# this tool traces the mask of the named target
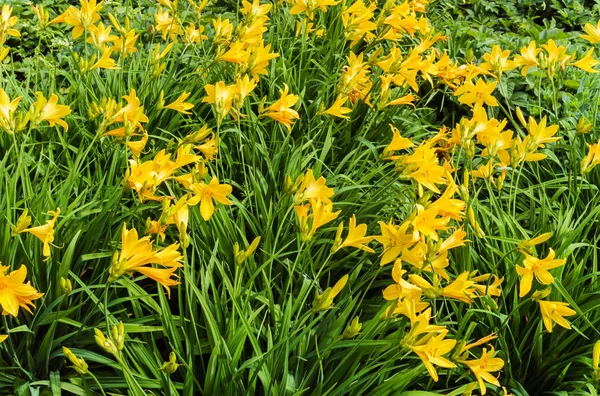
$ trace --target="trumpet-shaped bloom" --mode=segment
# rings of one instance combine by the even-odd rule
[[[443,288],[441,295],[450,298],[454,299],[470,304],[475,296],[476,297],[474,285],[476,285],[474,281],[468,279],[470,274],[467,270],[458,276],[452,283]]]
[[[496,75],[500,75],[502,72],[509,71],[515,69],[518,65],[515,61],[509,60],[510,52],[509,50],[502,51],[499,45],[494,45],[491,52],[483,55],[485,62],[480,65],[481,68],[494,72]]]
[[[27,275],[27,268],[23,265],[17,270],[9,272],[10,266],[0,266],[0,305],[4,314],[9,314],[17,318],[18,312],[20,307],[26,310],[30,313],[32,312],[29,306],[36,307],[32,301],[38,299],[43,296],[43,293],[39,293],[34,287],[30,285],[30,282],[24,283]]]
[[[494,357],[494,348],[492,347],[489,353],[486,348],[483,348],[482,356],[478,359],[466,361],[464,362],[471,370],[474,374],[480,387],[482,396],[486,394],[486,388],[485,381],[499,387],[500,385],[499,380],[490,373],[492,372],[496,372],[502,369],[504,365],[504,361],[500,358]]]
[[[285,83],[284,85],[284,89],[280,91],[280,98],[266,109],[264,115],[277,121],[284,125],[289,132],[290,132],[295,119],[300,119],[298,112],[291,108],[293,107],[299,99],[298,95],[288,94],[289,88]]]
[[[18,20],[17,16],[12,16],[12,8],[9,4],[2,5],[2,11],[0,15],[0,46],[5,43],[6,39],[10,36],[15,37],[20,37],[20,33],[12,27],[17,24]]]
[[[395,226],[391,221],[387,224],[380,221],[379,224],[381,231],[381,235],[376,236],[373,238],[383,245],[383,252],[380,263],[381,266],[385,265],[393,261],[401,254],[403,250],[409,248],[417,242],[419,238],[419,234],[416,230],[410,231],[408,230],[411,225],[408,221],[399,226]]]
[[[445,368],[456,368],[455,364],[443,356],[451,351],[458,341],[451,339],[444,339],[448,331],[443,331],[436,335],[431,337],[423,337],[427,339],[426,343],[421,345],[409,346],[421,359],[423,363],[433,380],[437,382],[439,378],[434,365]]]
[[[190,95],[190,93],[184,91],[174,102],[170,104],[165,106],[165,108],[169,109],[174,110],[183,114],[192,114],[188,110],[192,109],[194,106],[194,104],[185,101]]]
[[[556,323],[562,327],[567,329],[571,329],[571,327],[567,320],[563,318],[565,317],[574,315],[577,313],[573,309],[569,308],[568,304],[563,302],[550,301],[538,300],[542,317],[543,322],[548,332],[552,332],[554,323]]]
[[[311,199],[309,203],[302,205],[295,205],[294,208],[298,219],[302,241],[310,240],[317,230],[317,229],[330,222],[336,219],[341,211],[333,212],[333,203],[321,201],[320,199]]]
[[[272,53],[270,52],[271,44],[264,45],[264,42],[261,40],[257,45],[252,47],[248,58],[247,65],[247,72],[251,74],[254,80],[258,81],[260,75],[266,75],[268,74],[266,69],[269,64],[269,60],[279,57],[279,54],[274,52]]]
[[[587,34],[588,35],[581,35],[580,37],[586,40],[591,44],[596,44],[600,43],[600,20],[597,25],[598,26],[595,26],[591,24],[585,24],[584,29]]]
[[[485,104],[489,106],[498,106],[498,103],[496,99],[492,94],[498,82],[487,83],[480,77],[474,85],[470,80],[466,82],[455,91],[455,96],[459,96],[458,101],[471,107],[479,107]]]
[[[214,104],[214,108],[217,115],[217,122],[219,125],[231,109],[236,91],[236,85],[225,85],[224,81],[220,81],[215,84],[208,84],[204,87],[207,94],[207,96],[203,98],[202,102],[207,103]]]
[[[175,18],[170,14],[169,10],[163,10],[161,7],[154,16],[156,24],[156,30],[162,33],[163,40],[166,40],[168,35],[171,40],[174,40],[181,31],[181,27]]]
[[[341,118],[347,119],[350,117],[345,114],[351,113],[352,109],[345,107],[344,106],[348,98],[342,95],[338,95],[337,99],[332,106],[322,113]]]
[[[516,266],[517,273],[521,276],[520,291],[520,297],[522,297],[529,293],[531,289],[532,283],[534,277],[542,284],[547,285],[553,283],[554,278],[553,277],[548,270],[562,266],[566,263],[566,259],[555,259],[555,252],[551,248],[546,258],[542,259],[532,256],[524,252],[525,258],[523,262],[523,267],[519,266]]]
[[[590,73],[596,73],[599,71],[593,68],[595,66],[600,62],[593,57],[593,53],[594,49],[592,48],[587,51],[587,52],[582,59],[572,63],[571,65],[579,68]]]
[[[70,107],[66,105],[58,105],[58,97],[56,94],[52,94],[49,99],[44,98],[44,96],[38,91],[38,100],[33,104],[37,119],[41,120],[48,121],[51,127],[57,124],[68,130],[68,124],[62,119],[71,113]]]
[[[86,29],[89,29],[94,23],[100,19],[99,11],[102,9],[102,0],[98,4],[96,0],[80,0],[80,9],[73,6],[70,6],[64,13],[53,20],[49,23],[65,23],[73,26],[72,33],[73,40],[76,39],[82,35]]]
[[[515,57],[514,60],[517,65],[522,67],[521,72],[522,76],[526,76],[529,68],[535,66],[539,66],[539,62],[537,57],[542,48],[537,48],[536,42],[533,39],[527,47],[523,47],[520,51],[521,55]]]
[[[331,188],[326,186],[326,178],[322,176],[317,179],[315,179],[312,169],[309,169],[297,179],[301,181],[301,183],[294,197],[294,202],[299,203],[312,199],[314,200],[319,199],[323,202],[329,203],[331,202],[330,198],[334,195],[334,190]]]
[[[343,223],[339,224],[342,226],[338,228],[340,238],[339,239],[341,243],[337,247],[334,251],[336,251],[344,247],[354,247],[371,253],[375,253],[375,251],[366,245],[373,240],[373,237],[366,237],[367,229],[367,225],[365,224],[356,225],[356,217],[354,213],[349,221],[349,225],[348,234],[343,242],[341,242],[341,230],[343,230]]]
[[[121,251],[115,252],[110,270],[110,274],[109,281],[114,281],[124,274],[131,274],[134,272],[138,272],[160,283],[166,290],[170,297],[170,291],[169,286],[174,286],[180,283],[171,278],[176,270],[182,266],[181,262],[182,257],[178,250],[179,244],[175,243],[163,249],[154,250],[152,242],[149,236],[138,238],[138,232],[134,227],[129,231],[124,223],[121,235],[122,246]],[[154,268],[149,264],[157,264],[167,268]]]
[[[200,205],[200,212],[204,220],[207,221],[211,218],[215,210],[213,200],[225,205],[231,205],[231,201],[227,197],[232,191],[232,186],[225,184],[220,184],[217,178],[214,176],[208,184],[204,183],[195,183],[191,185],[191,189],[196,195],[187,201],[189,205],[196,205],[199,201]]]
[[[0,126],[11,132],[14,122],[14,113],[17,109],[19,103],[23,97],[18,97],[12,100],[12,102],[10,98],[6,92],[0,87]]]
[[[596,143],[592,145],[588,145],[588,152],[586,156],[581,160],[580,166],[580,170],[581,174],[585,174],[591,171],[594,167],[600,163],[600,143]]]
[[[54,230],[56,221],[61,210],[57,207],[56,211],[48,211],[53,217],[47,221],[45,225],[29,228],[23,230],[20,232],[27,232],[33,235],[43,242],[43,255],[47,258],[44,260],[48,260],[51,255],[50,245],[54,240]]]

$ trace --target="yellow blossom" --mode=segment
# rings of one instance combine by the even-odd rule
[[[118,38],[118,37],[110,34],[112,26],[105,27],[100,21],[98,25],[94,25],[90,26],[89,31],[90,34],[86,41],[87,42],[96,46],[99,50],[104,52],[108,48],[107,43],[115,42]]]
[[[290,133],[295,119],[299,119],[299,113],[291,108],[296,104],[299,99],[297,95],[290,94],[288,93],[289,87],[284,83],[284,89],[280,91],[280,98],[266,109],[264,115],[273,119],[283,124]]]
[[[316,299],[313,303],[313,311],[318,312],[330,309],[333,304],[333,299],[342,291],[346,284],[348,280],[349,276],[346,274],[336,282],[336,284],[332,287],[327,288],[323,293],[317,295]]]
[[[514,58],[514,62],[518,65],[522,67],[521,72],[522,76],[526,76],[529,68],[535,66],[539,66],[539,62],[537,58],[539,52],[543,50],[541,48],[537,48],[536,43],[533,39],[527,47],[523,47],[520,51],[521,55]]]
[[[39,226],[22,230],[21,232],[27,232],[33,235],[41,241],[43,242],[43,254],[46,258],[45,260],[49,259],[51,255],[50,245],[54,240],[54,232],[55,224],[60,213],[60,209],[58,208],[54,211],[48,211],[53,217],[49,220],[45,223],[47,224]]]
[[[166,40],[169,35],[169,39],[174,40],[181,31],[181,27],[176,17],[171,16],[170,11],[160,8],[154,16],[156,24],[156,30],[162,33],[163,40]]]
[[[2,5],[2,11],[0,15],[0,46],[5,43],[9,36],[16,37],[20,37],[20,33],[16,29],[12,28],[17,24],[18,20],[17,16],[12,16],[12,8],[9,4]]]
[[[344,247],[352,247],[372,253],[376,252],[366,245],[374,238],[372,237],[366,237],[367,225],[363,224],[356,226],[356,216],[353,214],[349,222],[348,234],[343,242],[341,239],[341,230],[343,230],[343,221],[338,228],[338,232],[340,235],[336,240],[332,249],[333,253]]]
[[[325,114],[346,119],[350,118],[346,114],[352,112],[352,109],[343,106],[347,102],[347,98],[340,94],[332,106],[323,112]]]
[[[188,110],[192,109],[194,106],[194,104],[185,101],[190,95],[190,93],[184,91],[174,102],[170,104],[165,106],[165,108],[169,109],[174,110],[183,114],[192,114]]]
[[[200,205],[200,212],[204,220],[207,221],[211,218],[215,210],[213,200],[224,205],[231,205],[232,203],[227,197],[232,191],[232,186],[225,184],[220,184],[217,178],[214,175],[209,184],[203,183],[196,183],[191,185],[191,190],[194,192],[195,196],[188,200],[188,205],[196,205],[199,201]]]
[[[32,312],[29,306],[36,307],[32,301],[41,298],[43,294],[38,292],[29,282],[25,283],[27,272],[25,265],[21,265],[19,269],[9,272],[10,267],[0,265],[0,305],[4,315],[9,314],[14,317],[18,317],[19,308],[23,308],[32,314]]]
[[[256,87],[257,82],[253,79],[250,79],[247,74],[242,78],[237,77],[235,87],[236,87],[234,104],[235,104],[236,109],[240,109],[242,106],[245,99]]]
[[[334,190],[331,188],[326,186],[326,178],[322,176],[317,179],[315,179],[312,169],[308,169],[305,173],[298,178],[299,186],[295,194],[294,199],[294,203],[300,203],[307,200],[315,199],[319,199],[323,202],[327,203],[331,202],[330,198],[334,195]]]
[[[600,62],[593,57],[593,53],[594,49],[590,48],[586,53],[583,58],[575,62],[571,63],[571,65],[581,69],[590,73],[596,73],[599,71],[593,68],[595,66]]]
[[[541,284],[546,285],[553,283],[554,279],[548,270],[562,266],[566,263],[566,259],[554,259],[555,253],[553,249],[549,249],[549,252],[546,258],[542,259],[532,256],[525,252],[524,251],[525,258],[523,262],[523,267],[517,265],[516,270],[518,275],[521,276],[520,291],[519,296],[524,297],[531,289],[532,283],[534,276]]]
[[[390,124],[391,129],[393,133],[392,139],[389,145],[384,149],[383,156],[391,160],[394,160],[398,158],[397,156],[388,156],[394,151],[399,151],[407,149],[415,146],[413,142],[408,138],[401,136],[400,132],[397,128]]]
[[[11,101],[11,100],[7,93],[0,87],[0,126],[10,133],[15,133],[15,119],[14,114],[17,109],[18,105],[22,98],[20,96],[16,98]]]
[[[214,104],[214,108],[217,116],[217,122],[219,125],[229,112],[232,106],[236,90],[236,85],[225,85],[224,81],[220,81],[215,84],[208,84],[204,86],[207,96],[201,101],[204,103],[209,103]]]
[[[393,261],[401,254],[403,250],[409,248],[417,242],[419,238],[419,233],[414,229],[409,231],[409,227],[411,227],[411,222],[407,221],[399,226],[395,226],[391,220],[387,224],[381,221],[378,223],[381,230],[381,235],[374,236],[373,238],[383,245],[383,253],[381,257],[380,264],[382,266],[387,264]]]
[[[185,39],[186,43],[191,44],[199,44],[202,40],[206,40],[207,36],[203,34],[204,30],[205,30],[204,26],[200,26],[196,29],[194,23],[189,23],[188,27],[185,30]]]
[[[571,329],[570,325],[564,317],[575,315],[577,312],[570,308],[567,303],[552,301],[538,300],[543,322],[547,331],[552,332],[554,324],[555,323],[567,329]]]
[[[599,142],[592,145],[588,145],[588,152],[586,156],[581,160],[580,165],[580,171],[582,175],[590,172],[596,165],[600,164],[600,142]]]
[[[163,249],[153,249],[153,244],[149,237],[138,238],[138,231],[134,228],[128,230],[124,222],[122,229],[121,236],[122,246],[120,251],[115,252],[110,270],[109,282],[114,281],[124,274],[131,274],[134,272],[138,272],[160,283],[166,290],[170,298],[170,291],[169,286],[174,286],[180,283],[171,278],[176,270],[182,266],[181,261],[183,257],[178,251],[179,244],[175,243]],[[154,268],[149,264],[157,264],[167,268]]]
[[[46,99],[40,92],[37,92],[38,100],[33,104],[35,117],[39,122],[43,120],[48,121],[51,127],[57,124],[68,130],[68,124],[62,119],[71,113],[70,107],[66,105],[58,105],[58,96],[55,94],[51,94],[50,98]]]
[[[480,65],[480,67],[486,70],[492,71],[496,76],[500,76],[503,72],[508,71],[515,69],[519,65],[513,61],[508,59],[510,55],[510,50],[504,50],[503,52],[499,45],[494,45],[491,52],[483,55],[485,62]]]
[[[480,387],[482,396],[486,394],[486,388],[485,381],[498,387],[500,386],[498,379],[489,373],[499,371],[503,368],[504,364],[503,360],[494,356],[494,349],[492,346],[489,352],[484,347],[481,357],[478,359],[466,361],[464,362],[471,370],[475,376]]]
[[[64,13],[49,23],[65,23],[73,26],[72,35],[73,39],[77,39],[79,37],[96,22],[100,19],[99,11],[102,9],[102,0],[98,4],[96,0],[80,0],[80,9],[73,6],[70,6]]]
[[[480,77],[474,85],[470,80],[466,82],[455,91],[455,96],[459,96],[459,102],[467,105],[471,107],[476,107],[483,106],[483,104],[490,106],[498,106],[498,103],[496,99],[492,94],[498,82],[487,83]]]
[[[580,37],[586,40],[591,44],[596,44],[600,43],[600,20],[597,25],[598,26],[595,26],[591,24],[585,24],[584,29],[587,34],[588,35],[581,35]]]
[[[424,343],[415,345],[410,347],[421,359],[423,363],[433,380],[437,382],[438,380],[438,375],[434,365],[445,368],[455,368],[456,365],[443,356],[449,353],[453,349],[457,342],[456,340],[450,339],[444,339],[448,331],[443,331],[436,335],[431,337],[423,337],[427,340]]]

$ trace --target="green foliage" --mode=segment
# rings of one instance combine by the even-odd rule
[[[46,124],[12,135],[0,131],[0,261],[14,269],[25,263],[30,281],[43,295],[32,314],[3,317],[2,333],[10,335],[0,346],[0,393],[20,395],[99,394],[264,395],[462,395],[474,377],[465,365],[441,373],[437,383],[431,379],[417,355],[399,348],[409,322],[408,318],[384,319],[389,303],[382,299],[382,289],[391,284],[390,267],[380,267],[378,255],[351,248],[331,254],[336,225],[355,214],[359,223],[368,224],[368,236],[380,233],[378,221],[399,223],[410,217],[419,198],[412,183],[399,179],[393,163],[380,155],[391,139],[390,123],[418,144],[444,127],[452,128],[471,111],[457,101],[448,85],[421,83],[415,105],[377,109],[359,101],[346,121],[321,114],[336,99],[335,91],[350,50],[338,9],[316,17],[327,28],[324,37],[295,35],[297,19],[281,4],[275,5],[265,39],[280,56],[269,63],[268,72],[241,109],[242,116],[217,124],[213,107],[203,102],[206,86],[233,74],[236,66],[215,60],[209,41],[196,46],[177,45],[165,58],[166,70],[159,76],[152,76],[152,51],[165,45],[152,17],[160,6],[153,2],[106,2],[103,15],[110,12],[121,22],[128,16],[139,37],[140,46],[113,70],[80,71],[79,59],[96,51],[82,39],[74,43],[63,24],[39,30],[30,5],[14,0],[13,13],[19,16],[20,38],[9,38],[10,57],[0,65],[1,85],[11,99],[22,97],[20,105],[27,109],[37,100],[35,93],[60,95],[60,103],[71,107],[68,131]],[[591,368],[592,345],[599,338],[600,170],[579,176],[579,162],[587,153],[586,143],[598,142],[600,77],[571,67],[549,83],[538,69],[524,76],[514,69],[494,92],[501,106],[489,110],[489,115],[506,120],[515,133],[523,132],[515,109],[559,127],[562,140],[541,151],[549,158],[509,171],[502,191],[486,179],[472,192],[469,203],[486,238],[478,237],[475,228],[464,222],[470,244],[451,250],[453,272],[476,271],[505,277],[496,309],[490,296],[468,304],[441,297],[431,300],[436,324],[453,328],[452,339],[474,340],[496,332],[496,349],[505,364],[499,381],[514,395],[596,395]],[[134,191],[122,187],[132,153],[113,137],[96,134],[101,122],[88,113],[103,97],[118,100],[135,88],[148,119],[144,127],[152,136],[140,159],[146,161],[163,149],[174,153],[179,141],[206,124],[216,131],[220,151],[215,161],[206,163],[210,174],[233,187],[230,206],[219,205],[210,221],[204,221],[197,207],[190,209],[189,246],[181,249],[185,264],[169,297],[158,283],[139,274],[107,282],[114,252],[119,250],[122,223],[143,233],[148,219],[158,219],[163,208],[159,202],[141,202]],[[449,39],[435,45],[459,64],[477,62],[497,44],[515,54],[532,39],[542,45],[552,38],[581,58],[589,45],[579,38],[583,23],[596,23],[600,6],[578,1],[470,1],[441,1],[428,6],[431,23]],[[520,299],[515,264],[521,264],[518,242],[551,231],[553,238],[536,248],[541,257],[552,247],[568,264],[555,270],[550,300],[568,302],[578,315],[570,318],[572,328],[545,332],[537,302],[529,298]],[[310,168],[335,190],[335,210],[342,210],[337,222],[323,226],[312,240],[301,241],[292,196],[285,190],[287,175],[293,180]],[[280,124],[259,115],[265,96],[271,104],[284,84],[298,97],[301,116],[290,133]],[[29,233],[11,237],[11,229],[26,208],[34,225],[44,224],[55,208],[60,208],[50,260],[44,261],[41,242]],[[107,335],[122,320],[127,336],[121,356],[106,353],[94,340],[95,327]],[[210,5],[198,22],[212,36],[210,21],[218,15],[237,19],[239,4],[225,1]],[[315,313],[312,301],[347,273],[350,278],[330,309]],[[159,107],[160,94],[170,104],[184,91],[192,93],[186,101],[196,104],[190,117]],[[88,363],[90,374],[78,375],[64,357],[63,346]],[[234,245],[246,250],[256,236],[262,237],[258,249],[243,264],[236,264]],[[180,198],[186,190],[170,179],[162,187],[165,194]],[[51,20],[65,10],[68,2],[46,1]],[[363,324],[359,334],[349,339],[342,335],[355,317]],[[589,134],[576,133],[580,117],[593,125]],[[485,165],[481,157],[472,163],[463,158],[466,171]],[[179,242],[177,229],[166,230],[166,242]],[[352,51],[370,53],[370,46],[361,41]],[[68,294],[61,285],[61,277],[73,283]],[[182,15],[192,17],[193,10],[182,2]],[[501,389],[489,385],[488,394],[503,394]],[[166,367],[172,352],[176,360]]]

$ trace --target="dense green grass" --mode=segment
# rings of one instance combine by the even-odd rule
[[[136,52],[119,61],[120,69],[81,72],[75,54],[89,56],[97,51],[82,39],[72,40],[67,25],[53,25],[40,32],[30,7],[14,2],[21,38],[9,37],[10,56],[0,65],[1,87],[27,111],[36,100],[36,92],[59,94],[60,103],[71,107],[67,130],[42,124],[13,135],[0,130],[0,261],[14,269],[27,265],[27,278],[43,294],[32,315],[4,316],[1,333],[10,335],[0,346],[0,393],[22,395],[50,394],[315,395],[461,395],[475,379],[465,364],[451,370],[437,369],[441,379],[434,383],[416,354],[399,346],[411,322],[405,317],[384,318],[390,303],[382,299],[382,290],[392,283],[391,266],[379,266],[380,244],[371,243],[377,254],[347,248],[331,254],[338,223],[353,216],[368,226],[368,236],[381,234],[377,221],[401,223],[412,216],[415,203],[422,202],[412,181],[400,179],[394,163],[381,157],[391,138],[390,123],[417,144],[435,135],[441,127],[455,128],[462,117],[471,118],[471,110],[457,101],[448,85],[419,80],[418,100],[411,106],[370,107],[359,100],[347,121],[321,113],[332,104],[349,53],[389,52],[389,42],[361,42],[352,48],[344,37],[340,3],[316,14],[314,22],[326,27],[325,36],[295,34],[297,20],[286,3],[273,5],[264,39],[277,54],[237,117],[217,125],[213,106],[202,102],[206,85],[222,80],[232,84],[236,66],[214,60],[216,49],[209,39],[198,45],[177,44],[164,60],[166,70],[158,77],[152,75],[152,49],[165,43],[153,25],[158,3],[142,1],[125,3],[106,2],[100,14],[107,25],[109,11],[123,24],[126,14],[139,37]],[[465,227],[470,243],[451,251],[449,269],[453,277],[467,270],[505,277],[496,309],[488,296],[469,304],[442,297],[430,299],[435,323],[451,329],[448,338],[472,341],[496,332],[495,348],[505,363],[498,380],[512,395],[596,395],[597,382],[592,381],[592,347],[600,335],[599,253],[600,239],[600,170],[580,176],[579,162],[600,136],[597,118],[600,76],[571,67],[550,83],[539,71],[521,77],[519,69],[510,72],[495,93],[501,106],[487,109],[490,116],[508,120],[508,129],[524,134],[515,112],[517,106],[538,120],[547,115],[549,125],[559,125],[560,140],[541,150],[548,158],[509,170],[501,191],[485,179],[471,181],[466,204],[474,213],[482,232],[465,218],[452,224]],[[179,140],[207,124],[217,135],[219,154],[206,164],[210,174],[233,187],[232,206],[219,205],[210,221],[204,221],[197,207],[190,209],[188,248],[180,248],[185,266],[178,270],[180,285],[172,288],[170,299],[159,283],[138,274],[108,283],[112,256],[120,247],[122,223],[144,234],[147,218],[157,219],[163,210],[161,202],[140,201],[135,192],[122,186],[132,153],[112,136],[98,137],[99,121],[88,114],[92,103],[108,97],[118,100],[135,88],[149,122],[143,125],[151,137],[141,157],[147,161],[162,149],[175,153]],[[566,28],[569,15],[557,19],[560,26],[545,27],[532,4],[526,19],[510,20],[525,27],[515,34],[501,28],[483,2],[467,5],[436,1],[427,7],[432,25],[449,38],[434,45],[440,53],[446,49],[457,64],[482,62],[480,57],[498,43],[513,56],[532,39],[543,45],[551,37],[581,58],[590,45],[579,37],[583,23],[597,23],[596,7]],[[514,266],[522,263],[518,242],[551,231],[551,239],[535,248],[541,258],[552,248],[567,264],[555,270],[550,300],[567,302],[578,313],[568,319],[573,329],[545,330],[537,301],[519,297],[519,279]],[[294,180],[308,169],[327,178],[338,219],[322,227],[310,241],[301,241],[292,196],[286,189],[286,178]],[[54,209],[60,208],[50,260],[44,261],[41,242],[30,234],[11,235],[11,228],[27,208],[35,226],[45,223]],[[297,96],[300,117],[291,130],[258,113],[265,96],[267,105],[275,102],[284,83]],[[179,2],[180,17],[206,27],[205,35],[214,35],[211,20],[218,15],[240,21],[239,4],[211,4],[198,19],[189,2]],[[101,349],[93,338],[95,327],[107,335],[121,320],[127,334],[122,353],[114,356]],[[350,278],[330,309],[315,313],[312,301],[346,274]],[[471,161],[456,147],[450,158],[456,184],[462,183],[463,173],[485,164],[480,157]],[[168,104],[186,90],[195,106],[190,116],[158,108],[161,90]],[[235,264],[234,243],[245,249],[260,235],[259,248],[241,265]],[[89,374],[77,374],[61,349],[66,347],[89,364]],[[170,179],[161,186],[161,194],[182,197],[186,189]],[[356,316],[363,325],[359,335],[347,339],[342,334]],[[171,226],[161,247],[180,240],[176,227]],[[588,134],[575,133],[580,116],[593,125]],[[162,365],[174,351],[178,368],[170,374]],[[419,40],[405,37],[398,47],[408,52]],[[66,10],[67,4],[48,7],[51,19]],[[381,70],[376,70],[372,92],[378,96]],[[72,290],[65,292],[60,278],[71,280]],[[501,388],[488,386],[488,394],[504,394]],[[396,88],[394,98],[407,94],[408,88]]]

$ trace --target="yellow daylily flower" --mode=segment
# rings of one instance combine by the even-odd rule
[[[484,347],[481,357],[478,359],[466,361],[464,362],[471,370],[474,374],[480,387],[482,396],[486,394],[486,388],[485,381],[500,388],[500,384],[497,378],[489,373],[499,371],[504,367],[504,362],[501,358],[494,357],[494,349],[492,345],[490,352]]]
[[[3,314],[11,314],[14,318],[18,316],[19,308],[23,308],[32,314],[32,312],[29,306],[36,307],[32,301],[41,298],[43,294],[38,292],[29,282],[25,283],[27,273],[27,269],[25,265],[21,265],[20,269],[9,272],[10,267],[0,265],[0,304]],[[4,341],[7,336],[0,336],[4,337],[0,342]]]
[[[264,115],[277,121],[284,125],[290,133],[295,120],[300,118],[298,112],[291,108],[293,107],[299,99],[298,95],[289,94],[289,89],[286,83],[284,85],[284,89],[280,91],[280,98],[275,102],[265,109]]]
[[[564,317],[575,315],[577,312],[570,308],[568,304],[563,302],[552,301],[538,300],[543,322],[545,327],[548,332],[552,332],[554,323],[556,323],[562,327],[567,329],[571,329],[570,325]]]
[[[596,44],[600,43],[600,20],[597,25],[598,26],[595,26],[591,24],[586,24],[584,25],[584,29],[587,34],[588,35],[581,35],[580,37],[586,40],[591,44]]]
[[[594,49],[591,47],[581,59],[577,61],[570,64],[571,65],[581,69],[590,73],[598,73],[598,70],[594,69],[593,67],[600,63],[600,62],[593,57],[593,53]]]
[[[330,309],[333,304],[333,300],[342,290],[345,286],[349,278],[348,274],[346,274],[336,282],[336,284],[332,287],[327,288],[323,293],[318,295],[313,303],[313,311],[318,312]]]
[[[232,205],[231,201],[226,196],[232,193],[232,186],[227,184],[220,184],[217,178],[214,175],[209,184],[203,183],[205,182],[192,184],[190,188],[196,195],[188,200],[188,205],[195,205],[200,203],[200,212],[204,220],[207,221],[211,218],[215,210],[213,200],[224,205]]]
[[[421,359],[423,363],[433,380],[437,382],[439,378],[434,365],[445,368],[455,368],[457,364],[455,364],[443,356],[451,351],[458,341],[451,339],[445,339],[448,330],[441,332],[437,335],[430,337],[422,337],[426,339],[425,343],[418,345],[410,346],[410,349],[414,351]]]
[[[58,208],[54,211],[48,211],[53,217],[47,221],[45,225],[24,229],[20,233],[27,232],[33,235],[43,242],[43,255],[46,257],[44,261],[48,260],[51,255],[50,245],[54,240],[54,232],[55,224],[60,213],[60,209]]]
[[[470,81],[466,82],[455,91],[454,95],[459,97],[458,101],[471,107],[479,107],[485,104],[489,106],[498,106],[498,103],[496,99],[492,94],[495,89],[497,82],[486,83],[482,78],[478,78],[477,82],[474,84]]]
[[[345,107],[344,106],[348,98],[340,94],[332,106],[322,113],[341,118],[347,119],[350,117],[345,114],[351,113],[352,109]]]
[[[547,285],[553,283],[554,279],[548,270],[562,266],[566,263],[566,259],[554,259],[555,253],[553,249],[549,249],[549,252],[546,258],[542,259],[529,255],[528,253],[524,252],[525,258],[523,262],[523,267],[517,265],[516,268],[517,274],[521,276],[520,291],[519,296],[523,297],[528,294],[531,288],[534,277],[542,284]]]
[[[71,108],[66,105],[58,105],[58,96],[52,93],[48,100],[39,92],[37,92],[38,100],[33,104],[35,119],[39,122],[43,121],[48,121],[51,127],[57,124],[63,127],[67,132],[68,128],[68,124],[62,119],[71,113]]]
[[[172,244],[163,249],[153,249],[153,243],[148,236],[138,238],[138,231],[134,228],[128,230],[124,222],[122,229],[121,236],[122,246],[121,250],[115,252],[109,272],[109,282],[115,281],[124,274],[131,274],[134,272],[138,272],[160,283],[166,290],[170,298],[170,286],[174,286],[179,284],[179,282],[171,278],[176,270],[183,266],[180,262],[183,258],[178,250],[179,244]],[[150,264],[157,264],[167,268],[155,268],[150,266]]]
[[[356,225],[356,216],[353,214],[349,222],[348,234],[343,242],[341,239],[341,232],[343,229],[343,221],[338,228],[338,235],[331,252],[336,252],[340,249],[346,247],[353,247],[371,253],[375,253],[375,251],[366,245],[375,238],[373,237],[365,237],[367,230],[367,225],[365,224]]]
[[[194,107],[194,104],[184,101],[189,97],[191,93],[184,91],[174,102],[168,105],[163,106],[168,109],[174,110],[183,114],[192,114],[188,111]]]

